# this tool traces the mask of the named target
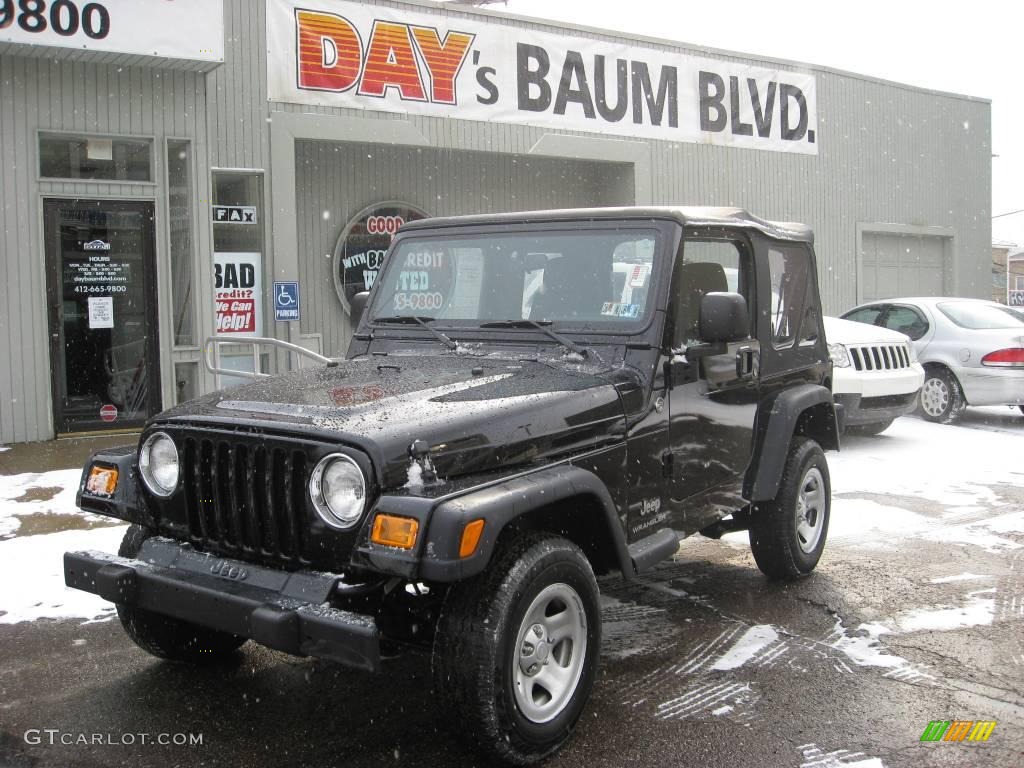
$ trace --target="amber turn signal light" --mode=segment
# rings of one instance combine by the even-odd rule
[[[478,545],[486,522],[482,519],[477,519],[467,524],[463,530],[460,543],[459,558],[466,558],[474,554]]]
[[[86,491],[91,494],[95,495],[112,496],[116,489],[119,475],[118,469],[99,466],[92,466],[86,486]]]
[[[412,549],[415,544],[418,531],[418,523],[416,519],[383,514],[379,514],[375,517],[371,535],[371,542],[378,544],[405,549]]]

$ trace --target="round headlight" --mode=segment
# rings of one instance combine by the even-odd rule
[[[325,457],[317,464],[310,478],[309,488],[312,501],[320,517],[329,525],[336,528],[347,529],[353,527],[360,519],[364,510],[366,491],[365,481],[362,472],[358,466],[350,457],[340,454],[332,454]]]
[[[166,433],[158,432],[150,436],[143,445],[139,457],[139,466],[143,480],[149,490],[157,496],[165,497],[173,493],[178,484],[180,471],[178,454],[174,442]]]

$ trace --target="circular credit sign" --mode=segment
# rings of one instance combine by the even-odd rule
[[[378,274],[386,253],[397,229],[407,222],[427,218],[427,213],[406,203],[392,201],[374,204],[361,211],[346,225],[336,245],[332,265],[333,278],[337,294],[346,314],[350,314],[351,298],[357,293],[370,290]]]

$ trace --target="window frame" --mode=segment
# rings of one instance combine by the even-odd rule
[[[36,154],[35,170],[37,183],[58,183],[116,185],[142,185],[154,188],[158,186],[156,148],[158,143],[154,135],[138,134],[94,133],[55,129],[37,129],[35,146]],[[114,140],[143,141],[149,143],[149,180],[82,178],[44,175],[42,169],[42,140],[48,137],[62,137],[70,139],[77,138],[86,140],[93,139],[107,139]]]
[[[658,309],[672,265],[673,255],[678,249],[677,224],[671,220],[622,218],[581,222],[556,220],[508,225],[484,224],[471,227],[459,227],[456,234],[446,228],[417,228],[397,233],[386,255],[385,267],[399,247],[408,240],[467,238],[472,239],[517,235],[541,235],[546,232],[566,234],[575,232],[588,233],[603,230],[621,232],[629,230],[655,232],[658,240],[654,253],[653,266],[649,279],[658,281],[649,291],[644,313],[639,319],[624,322],[604,321],[582,328],[577,321],[555,320],[549,327],[558,332],[580,338],[601,337],[633,337],[647,334],[658,318]],[[428,335],[424,329],[411,326],[373,325],[371,321],[379,287],[383,281],[379,275],[370,293],[360,326],[372,327],[373,338],[392,340]],[[430,326],[437,330],[472,334],[471,338],[490,338],[507,334],[542,335],[539,331],[528,329],[504,329],[481,328],[478,322],[462,323],[446,319],[437,321]]]
[[[887,325],[889,316],[897,309],[905,309],[911,311],[923,321],[925,326],[924,331],[916,337],[905,334],[913,342],[918,341],[926,336],[932,330],[932,325],[929,319],[921,309],[912,305],[904,304],[887,304],[883,313],[879,315],[880,322],[876,324],[882,328],[902,333],[902,331],[897,331]]]
[[[781,351],[799,347],[814,346],[822,335],[820,312],[818,312],[818,332],[814,338],[806,339],[803,334],[807,311],[808,298],[812,280],[817,280],[810,251],[801,244],[782,241],[768,241],[766,245],[765,258],[768,280],[767,292],[769,311],[769,328],[771,345],[774,350]],[[803,257],[806,276],[800,300],[800,307],[796,316],[797,322],[791,336],[780,344],[778,339],[771,307],[772,287],[773,283],[771,265],[771,254],[773,250],[786,256],[785,251],[788,250]],[[782,299],[780,294],[780,305]]]
[[[758,279],[754,244],[745,231],[728,228],[686,228],[671,261],[672,270],[667,290],[667,319],[664,334],[663,347],[667,350],[677,349],[676,340],[675,294],[678,268],[686,263],[686,245],[690,242],[725,242],[735,245],[738,258],[737,293],[745,299],[748,312],[748,338],[757,338],[757,322],[756,303]],[[746,288],[745,294],[740,288]]]
[[[883,318],[891,305],[887,303],[871,303],[855,307],[839,316],[839,319],[847,320],[851,322],[855,322],[875,327],[879,326],[878,320]],[[873,322],[867,323],[857,320],[853,320],[849,317],[854,313],[872,308],[879,308]]]

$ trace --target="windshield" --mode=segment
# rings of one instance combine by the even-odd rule
[[[642,229],[587,231],[552,231],[460,237],[413,237],[402,240],[390,255],[377,282],[376,293],[370,311],[371,321],[408,315],[473,324],[502,321],[528,321],[586,326],[640,322],[645,316],[660,234],[655,230]]]
[[[963,328],[977,330],[983,330],[1013,328],[1024,328],[1024,318],[1021,314],[1007,307],[1002,307],[989,304],[969,302],[946,302],[938,304],[940,311],[955,324]]]

